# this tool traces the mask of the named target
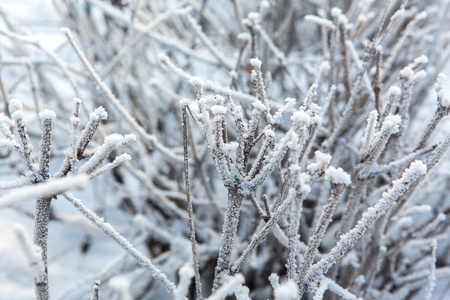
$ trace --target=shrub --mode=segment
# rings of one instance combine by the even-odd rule
[[[21,211],[20,223],[34,219],[34,242],[23,224],[14,227],[25,258],[33,265],[36,299],[48,299],[53,292],[64,299],[89,298],[94,283],[93,299],[174,299],[195,298],[222,299],[233,295],[238,299],[380,299],[436,299],[447,295],[448,268],[448,174],[435,165],[449,163],[443,158],[450,144],[444,124],[450,105],[446,90],[445,64],[449,51],[446,29],[448,1],[281,1],[170,1],[164,2],[130,1],[67,0],[53,3],[63,29],[55,36],[65,37],[58,48],[50,48],[34,34],[26,34],[4,15],[0,31],[4,39],[0,88],[4,102],[0,125],[1,133],[3,190],[12,190],[0,196],[0,206],[6,211]],[[47,249],[53,223],[71,224],[71,218],[54,202],[65,199],[134,258],[133,262],[122,254],[105,265],[93,264],[94,271],[78,282],[63,262],[56,262],[72,281],[59,288],[52,285],[52,270]],[[67,190],[81,187],[94,188],[101,174],[111,192],[93,197],[85,192]],[[95,239],[83,238],[81,263],[88,257]],[[122,215],[103,219],[109,206]],[[36,198],[35,214],[29,214],[28,199]],[[70,231],[57,238],[66,243],[70,240]],[[40,139],[33,128],[39,119],[41,126]],[[39,139],[39,161],[33,151]],[[75,250],[66,256],[75,259]],[[72,109],[67,102],[74,97]],[[5,268],[8,274],[17,270]]]

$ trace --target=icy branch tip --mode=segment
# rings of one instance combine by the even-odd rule
[[[327,169],[326,174],[327,178],[334,184],[341,184],[346,186],[350,184],[351,182],[351,178],[349,174],[345,172],[342,168],[335,168],[331,166]]]
[[[13,114],[18,111],[22,110],[23,106],[21,101],[17,99],[14,98],[10,100],[9,105],[9,110],[11,114]]]
[[[401,89],[399,87],[395,86],[391,86],[388,91],[388,92],[390,95],[399,96],[401,93]]]
[[[186,99],[181,99],[179,102],[180,107],[183,108],[184,108],[188,106],[188,100]]]
[[[80,98],[74,98],[73,100],[73,104],[76,105],[81,105],[82,101]]]
[[[427,56],[426,55],[422,55],[420,56],[415,59],[414,58],[414,63],[417,64],[425,64],[429,62],[429,60]]]
[[[426,174],[427,172],[427,168],[426,164],[419,160],[415,160],[417,161],[412,162],[409,168],[405,171],[405,175],[408,174],[406,175],[416,174],[422,176]]]
[[[279,300],[283,300],[296,299],[298,296],[298,288],[297,284],[293,281],[292,280],[288,280],[287,282],[281,284],[274,290],[275,298]]]
[[[260,18],[260,14],[257,12],[249,12],[247,16],[248,18],[252,23],[256,23],[259,19]]]
[[[211,110],[214,115],[225,115],[227,111],[227,108],[223,106],[219,105],[213,105],[215,106],[211,107]]]
[[[95,116],[96,116],[101,120],[106,120],[108,116],[108,114],[105,109],[101,106],[100,106],[94,110],[94,112]]]
[[[202,84],[202,79],[201,81],[200,77],[196,76],[194,77],[192,77],[189,81],[190,84],[196,86],[201,86]]]
[[[124,138],[122,144],[123,145],[129,145],[137,141],[137,139],[136,135],[132,134],[127,134],[123,136],[125,137]]]
[[[426,77],[427,73],[425,72],[427,71],[421,70],[419,71],[415,74],[413,78],[415,81],[419,81]]]
[[[275,132],[273,130],[269,129],[265,131],[266,138],[267,137],[274,138],[275,136]]]
[[[403,68],[400,72],[400,76],[403,78],[409,78],[413,77],[414,73],[414,72],[410,67],[407,67]]]
[[[338,17],[341,13],[342,15],[342,10],[340,8],[334,7],[331,10],[331,16],[334,17]]]
[[[327,73],[330,70],[331,66],[329,62],[330,61],[324,61],[320,64],[320,68],[319,66],[321,72],[323,73]]]
[[[268,1],[261,1],[260,3],[260,7],[266,9],[270,7],[270,2]]]
[[[326,153],[320,152],[322,151],[317,150],[316,152],[315,150],[315,158],[316,160],[324,163],[325,164],[329,164],[331,162],[332,156]]]
[[[105,138],[105,144],[112,147],[117,147],[121,145],[124,139],[124,137],[120,134],[114,133],[106,137]]]
[[[195,273],[193,269],[189,264],[185,264],[180,268],[179,273],[180,277],[184,277],[191,278],[195,275]]]
[[[393,116],[391,115],[387,117],[386,118],[383,125],[383,128],[387,128],[388,129],[393,133],[397,133],[398,131],[398,126],[399,126],[401,122],[401,118],[398,114]]]
[[[292,115],[291,119],[293,122],[306,124],[310,122],[310,116],[306,113],[302,111],[297,111]]]
[[[161,63],[165,63],[169,61],[169,57],[165,54],[163,53],[159,55],[158,58],[159,59]]]
[[[252,67],[256,68],[260,68],[262,64],[262,62],[257,58],[252,58],[251,60],[250,58],[250,63]]]
[[[422,11],[422,12],[416,15],[415,19],[419,20],[423,20],[423,19],[427,18],[428,14],[426,11]]]
[[[60,30],[63,34],[67,35],[71,34],[71,30],[67,27],[64,27],[60,28]]]
[[[241,32],[243,33],[239,33],[237,37],[239,41],[245,42],[243,41],[249,41],[251,39],[251,35],[250,34],[246,32]]]
[[[55,112],[51,110],[45,109],[45,110],[39,113],[39,119],[40,117],[41,121],[50,120],[54,120],[56,118],[56,114]]]

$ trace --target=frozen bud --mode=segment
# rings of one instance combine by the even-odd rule
[[[115,133],[110,135],[105,138],[105,144],[106,144],[111,147],[117,147],[121,145],[124,138],[122,135]]]
[[[19,100],[14,98],[10,100],[9,105],[9,110],[12,116],[15,112],[20,111],[24,108],[23,107],[22,102]]]
[[[225,106],[219,105],[215,105],[211,107],[211,112],[215,115],[225,115],[227,111],[227,108]]]
[[[196,76],[194,77],[192,77],[189,81],[190,84],[194,86],[201,86],[202,84],[202,79],[201,81],[200,77]]]
[[[89,116],[91,120],[106,120],[108,116],[108,115],[105,109],[101,106],[93,111]]]
[[[158,57],[160,62],[163,63],[167,63],[169,61],[169,57],[165,54],[160,54]]]
[[[390,115],[388,116],[387,116],[383,124],[382,132],[383,131],[388,131],[392,134],[397,133],[399,129],[398,126],[400,125],[401,121],[401,117],[398,115],[393,115],[395,116]]]
[[[39,113],[39,117],[41,121],[50,120],[54,120],[56,118],[56,114],[55,112],[51,110],[45,109],[45,110]]]
[[[414,60],[414,64],[424,64],[428,63],[429,60],[428,59],[426,55],[422,55],[420,56],[415,59]]]
[[[400,76],[403,78],[408,79],[413,77],[414,76],[414,72],[410,67],[407,67],[403,68],[400,72]]]
[[[427,74],[426,73],[424,70],[422,70],[418,71],[413,77],[414,82],[415,81],[419,81],[426,77]]]
[[[342,14],[342,10],[340,8],[334,7],[331,10],[331,16],[335,18]]]
[[[341,184],[346,186],[350,184],[351,182],[351,178],[349,174],[345,172],[342,168],[335,168],[331,166],[327,169],[326,173],[326,177],[334,184]]]
[[[301,125],[305,125],[309,123],[310,121],[310,116],[306,113],[303,111],[297,111],[292,115],[291,119],[294,123],[298,123]]]
[[[270,138],[274,138],[275,137],[275,133],[274,131],[269,129],[270,130],[267,130],[264,132],[266,136],[266,137]]]
[[[287,282],[283,283],[276,288],[274,292],[276,300],[293,300],[298,298],[298,287],[296,283],[294,281],[288,280]]]
[[[60,32],[61,32],[66,35],[71,34],[71,30],[67,27],[62,27],[61,29],[60,27]]]
[[[255,100],[252,104],[255,109],[259,111],[261,111],[261,112],[266,110],[266,106],[260,101],[259,100]]]
[[[247,15],[248,19],[252,22],[251,23],[255,24],[259,22],[260,14],[256,12],[251,12]]]
[[[262,62],[257,58],[252,58],[251,60],[250,58],[250,63],[253,68],[261,68]]]
[[[388,91],[389,95],[398,96],[401,94],[401,89],[399,87],[395,86],[391,86]]]
[[[188,106],[188,100],[186,99],[181,99],[179,102],[180,107],[184,108]]]

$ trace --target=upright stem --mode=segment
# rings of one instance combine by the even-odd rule
[[[203,299],[201,281],[200,273],[199,268],[199,262],[197,252],[197,244],[195,230],[195,226],[193,204],[190,192],[189,170],[189,166],[188,141],[187,124],[186,111],[186,107],[182,107],[182,112],[183,137],[184,153],[184,165],[185,185],[187,201],[188,209],[189,221],[190,235],[191,245],[193,257],[193,265],[195,273],[195,282],[197,295],[197,299],[201,300]]]
[[[222,231],[222,235],[217,264],[215,271],[213,286],[213,292],[219,288],[225,278],[224,277],[230,273],[231,261],[231,257],[238,226],[240,213],[240,209],[244,196],[238,192],[238,188],[230,188],[228,191],[228,206],[225,213]]]
[[[45,273],[41,281],[35,278],[35,284],[36,300],[45,300],[50,299],[48,280],[47,248],[48,234],[48,229],[50,214],[50,209],[51,197],[46,198],[39,198],[36,203],[35,217],[34,240],[35,244],[39,246],[42,250],[42,258],[44,265]]]

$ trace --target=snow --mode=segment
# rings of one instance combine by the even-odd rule
[[[194,77],[193,77],[189,79],[189,83],[194,86],[201,86],[203,85],[203,81],[199,78],[201,77],[196,76]]]
[[[413,80],[416,81],[416,82],[421,80],[425,78],[427,74],[426,71],[422,70],[421,70],[417,72],[416,72],[413,77]]]
[[[257,68],[261,68],[262,62],[257,58],[252,58],[251,60],[250,58],[250,63],[252,67]]]
[[[399,96],[401,93],[401,89],[399,87],[395,86],[391,86],[388,91],[388,94],[391,95]]]
[[[422,55],[420,56],[415,59],[414,58],[414,63],[417,64],[425,64],[429,62],[429,60],[427,56],[426,55]]]
[[[295,123],[301,124],[303,126],[307,125],[310,122],[311,118],[306,112],[302,111],[297,111],[292,115],[291,120]]]
[[[67,27],[64,27],[60,28],[61,33],[66,34],[66,35],[71,33],[71,30]]]
[[[13,114],[18,111],[21,111],[23,108],[22,102],[19,100],[14,98],[10,100],[9,105],[9,111]]]
[[[39,113],[39,117],[42,121],[47,120],[54,120],[56,118],[56,114],[55,112],[51,110],[45,109],[45,110]]]
[[[227,107],[220,105],[215,105],[211,107],[211,112],[215,115],[225,115],[227,111]]]
[[[266,107],[261,101],[257,100],[252,103],[252,104],[254,108],[260,112],[264,112],[267,108]]]
[[[237,38],[241,41],[247,41],[251,40],[251,35],[247,32],[241,32],[243,33],[239,33],[237,36]]]
[[[331,10],[331,16],[335,18],[342,14],[342,10],[340,8],[334,7]]]
[[[403,68],[400,72],[400,76],[407,79],[410,78],[412,78],[414,76],[414,72],[411,68],[407,66],[408,67]]]
[[[275,289],[274,293],[275,297],[276,300],[293,300],[298,299],[298,287],[296,283],[293,281],[289,280],[284,283],[281,284]]]
[[[349,185],[351,182],[351,178],[349,174],[345,172],[342,168],[335,168],[331,166],[327,168],[326,175],[327,177],[332,183],[337,184]]]
[[[386,117],[385,122],[384,120],[382,131],[387,131],[391,133],[392,134],[398,132],[400,123],[401,123],[401,117],[398,115],[393,115],[395,116],[389,115],[391,116]]]

